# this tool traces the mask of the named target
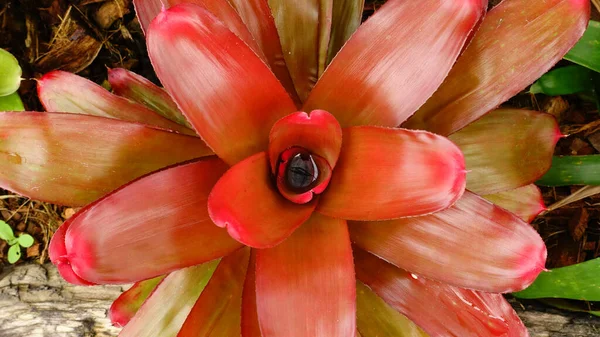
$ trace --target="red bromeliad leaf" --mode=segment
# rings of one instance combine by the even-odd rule
[[[342,143],[342,130],[335,117],[323,110],[316,110],[309,113],[299,112],[291,114],[279,120],[272,128],[269,138],[269,158],[272,172],[276,171],[277,163],[281,154],[287,149],[294,146],[299,146],[327,160],[329,166],[333,169],[338,159]]]
[[[157,86],[145,78],[123,68],[108,69],[108,80],[111,85],[113,92],[118,95],[144,105],[163,116],[181,125],[191,127],[183,115],[179,110],[175,102],[173,101],[165,90]]]
[[[469,34],[484,12],[484,7],[481,0],[469,0],[447,1],[432,0],[412,1],[390,0],[356,31],[329,66],[313,90],[302,110],[324,109],[335,115],[342,127],[361,125],[374,125],[395,127],[405,120],[424,103],[441,83],[455,61]]]
[[[118,337],[176,337],[196,301],[201,295],[219,263],[218,259],[200,265],[176,271],[166,277],[143,305],[138,312],[120,333]]]
[[[519,0],[505,0],[488,13],[470,44],[457,61],[444,83],[428,101],[404,126],[416,129],[424,129],[443,135],[448,135],[464,127],[516,94],[552,67],[574,45],[584,32],[590,15],[590,2],[586,0],[551,0],[541,1]]]
[[[274,248],[257,251],[256,268],[256,291],[258,316],[263,337],[306,337],[353,337],[355,333],[356,305],[355,280],[352,257],[352,253],[345,221],[316,214],[285,241]]]
[[[300,106],[300,102],[297,94],[289,71],[286,65],[281,44],[273,16],[267,0],[229,0],[229,3],[235,8],[250,32],[263,51],[273,72],[296,103]]]
[[[101,284],[133,282],[153,277],[223,256],[239,248],[240,244],[230,238],[226,231],[214,225],[208,215],[206,204],[210,190],[227,168],[221,160],[212,157],[159,171],[139,179],[117,190],[83,209],[63,224],[67,229],[63,240],[52,242],[61,248],[49,253],[54,264],[68,264],[78,276],[88,281]]]
[[[329,64],[341,48],[360,25],[362,17],[364,5],[364,0],[334,0],[333,3],[332,14],[331,33],[328,50],[327,60],[327,64]]]
[[[330,40],[333,4],[334,0],[308,0],[299,2],[295,0],[268,0],[280,38],[284,57],[296,89],[301,101],[305,101],[317,80],[324,70],[326,65],[328,48]]]
[[[248,246],[259,248],[271,247],[280,243],[311,216],[316,205],[314,201],[310,203],[301,205],[292,203],[282,197],[272,183],[267,153],[262,152],[248,158],[237,164],[224,174],[214,187],[209,197],[208,208],[211,218],[216,225],[227,228],[230,236]]]
[[[207,10],[215,16],[232,32],[234,33],[252,49],[256,54],[265,59],[260,48],[236,11],[227,0],[139,0],[135,0],[134,4],[143,28],[147,30],[154,18],[159,15],[162,11],[179,4],[186,3],[197,5]]]
[[[150,279],[135,283],[131,288],[121,294],[113,303],[108,311],[108,315],[113,325],[119,327],[124,327],[137,312],[142,305],[155,289],[165,276],[160,276],[155,278]]]
[[[67,252],[64,242],[66,233],[68,226],[61,225],[52,237],[52,241],[50,242],[48,251],[51,258],[55,257],[66,256]],[[70,283],[78,285],[94,285],[94,283],[88,281],[83,279],[76,274],[73,270],[68,261],[53,261],[63,279]]]
[[[432,336],[441,337],[528,337],[528,331],[508,302],[499,294],[491,294],[454,287],[418,276],[397,268],[359,249],[354,251],[357,278],[371,289],[389,305],[396,310],[405,315]]]
[[[533,111],[513,109],[499,109],[493,111],[449,137],[461,150],[465,157],[466,167],[469,172],[467,176],[467,189],[479,194],[490,194],[520,187],[532,183],[541,177],[550,167],[555,145],[562,135],[555,119],[552,115]]]
[[[139,124],[98,117],[70,114],[53,113],[24,112],[20,113],[0,113],[0,185],[4,188],[37,200],[72,206],[84,206],[118,187],[143,175],[166,166],[211,154],[211,152],[199,138],[178,134],[149,127]]]
[[[222,258],[211,279],[192,309],[177,337],[199,337],[222,336],[241,336],[241,316],[242,294],[250,256],[250,248],[245,247],[223,258]]]
[[[546,257],[546,249],[543,241],[537,232],[529,225],[511,213],[500,208],[470,192],[466,192],[460,200],[449,209],[427,216],[380,222],[352,222],[350,228],[352,241],[359,247],[368,251],[399,267],[421,275],[457,286],[491,292],[513,292],[523,289],[533,282],[536,277],[544,268]]]
[[[362,336],[367,337],[429,337],[426,333],[410,320],[388,305],[369,288],[361,282],[357,280],[357,322],[358,330],[362,332]]]
[[[536,216],[546,209],[540,189],[535,184],[531,184],[516,189],[489,195],[485,195],[482,197],[505,209],[515,214],[525,221],[530,222],[534,220]]]
[[[291,78],[284,59],[280,41],[271,11],[266,0],[164,0],[133,0],[143,29],[147,29],[151,22],[162,10],[163,5],[165,9],[181,3],[190,3],[199,5],[207,9],[211,12],[233,32],[251,47],[271,68],[274,73],[295,101],[299,101]]]
[[[179,132],[184,134],[195,135],[193,131],[169,120],[142,105],[112,94],[100,86],[84,78],[74,74],[62,71],[53,71],[43,76],[38,82],[38,95],[46,110],[50,112],[66,112],[112,118],[145,124]]]
[[[343,142],[340,157],[328,188],[323,194],[317,207],[317,211],[332,217],[356,220],[381,220],[432,213],[449,207],[462,195],[465,185],[464,159],[458,148],[445,138],[426,132],[418,132],[402,129],[393,129],[365,126],[367,127],[351,127],[343,130]]]
[[[269,132],[273,124],[282,117],[295,111],[295,105],[268,67],[243,43],[211,14],[203,8],[189,4],[181,4],[159,14],[150,27],[147,36],[149,53],[159,77],[167,90],[199,134],[215,152],[221,158],[229,164],[233,164],[253,154],[267,149]]]
[[[242,300],[241,337],[262,337],[258,320],[256,297],[256,274],[255,270],[256,260],[256,250],[252,250],[243,291]]]

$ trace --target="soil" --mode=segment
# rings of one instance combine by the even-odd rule
[[[59,69],[75,72],[100,84],[106,81],[106,68],[124,67],[158,82],[148,60],[142,31],[136,17],[130,0],[0,0],[0,47],[9,51],[17,57],[23,70],[24,80],[19,91],[27,110],[43,111],[37,96],[35,79],[49,71]],[[565,266],[595,258],[600,256],[600,194],[570,204],[542,215],[532,223],[545,240],[549,249],[548,268]],[[577,96],[552,97],[534,96],[523,93],[508,101],[508,105],[545,111],[556,116],[564,133],[571,135],[559,141],[555,155],[583,155],[600,153],[600,116],[596,106],[585,102]],[[34,201],[0,190],[0,218],[10,224],[16,234],[28,233],[35,238],[35,244],[23,252],[23,257],[18,263],[32,262],[43,263],[47,261],[47,251],[49,239],[61,223],[74,213],[76,209]],[[550,205],[570,195],[581,187],[577,185],[557,188],[542,188],[546,204]],[[0,273],[7,262],[7,244],[0,239]],[[384,1],[367,1],[364,18],[375,12]],[[595,8],[592,18],[600,19],[599,12]],[[597,303],[586,303],[591,308]],[[491,1],[492,6],[500,1]]]

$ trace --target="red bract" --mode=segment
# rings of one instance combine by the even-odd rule
[[[360,22],[363,2],[356,0],[315,1],[267,0],[134,0],[147,40],[150,57],[166,92],[127,70],[111,70],[109,78],[117,97],[82,79],[57,71],[40,80],[40,97],[48,110],[83,113],[79,115],[52,113],[0,114],[0,153],[6,155],[0,175],[2,186],[33,197],[67,204],[88,205],[62,225],[51,242],[50,256],[65,279],[75,284],[138,283],[111,307],[111,315],[117,324],[126,325],[120,336],[348,337],[395,336],[404,333],[425,334],[402,314],[433,336],[527,336],[526,329],[500,293],[526,288],[544,268],[546,249],[539,235],[520,217],[530,221],[543,207],[538,190],[531,184],[547,170],[560,131],[552,116],[533,111],[492,109],[550,68],[581,37],[589,15],[588,0],[506,0],[486,14],[487,0],[390,0],[352,34]],[[143,281],[166,275],[140,309],[141,300],[159,280]],[[201,138],[190,136],[190,125]]]

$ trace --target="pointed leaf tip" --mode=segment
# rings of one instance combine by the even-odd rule
[[[454,65],[444,82],[422,107],[403,125],[415,129],[425,129],[445,136],[461,129],[522,90],[542,75],[561,59],[583,34],[589,19],[590,5],[589,1],[577,0],[551,0],[541,1],[519,0],[508,0],[501,3],[488,12],[471,42]]]
[[[65,112],[104,117],[139,123],[190,135],[196,135],[193,131],[169,120],[142,105],[111,93],[96,83],[72,73],[57,70],[44,75],[38,82],[38,95],[45,109],[49,112]]]
[[[318,81],[305,103],[304,110],[324,109],[335,115],[342,127],[365,125],[372,125],[394,127],[403,122],[433,94],[451,68],[476,24],[480,21],[484,8],[481,1],[468,0],[454,1],[422,0],[420,1],[389,1],[368,20],[360,26],[341,49]]]
[[[230,237],[226,231],[214,225],[209,219],[206,203],[209,192],[227,167],[220,159],[213,157],[189,162],[154,172],[118,189],[83,209],[64,223],[69,226],[56,253],[64,252],[64,258],[78,275],[87,280],[104,284],[128,283],[150,278],[218,258],[238,249],[241,245]]]
[[[267,149],[269,132],[273,124],[282,117],[296,110],[295,104],[269,68],[253,51],[206,9],[190,4],[181,4],[171,8],[162,14],[163,20],[153,22],[148,29],[147,38],[149,55],[158,76],[168,92],[200,135],[219,157],[231,165],[251,155]],[[224,109],[223,101],[227,103],[228,108]]]
[[[490,292],[510,292],[520,290],[532,283],[537,275],[543,270],[546,259],[546,248],[539,234],[529,225],[514,215],[467,191],[455,205],[443,211],[425,216],[381,222],[352,222],[350,226],[351,239],[357,246],[374,254],[399,267],[429,278],[466,288]],[[470,242],[477,244],[464,244]]]

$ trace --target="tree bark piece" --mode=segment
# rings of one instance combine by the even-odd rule
[[[119,286],[80,287],[69,284],[62,280],[57,271],[52,265],[25,264],[14,267],[7,267],[0,275],[0,337],[108,337],[117,336],[119,329],[112,327],[106,315],[107,310],[112,302],[126,287]]]
[[[120,329],[111,326],[106,314],[112,302],[128,286],[103,286],[85,287],[71,285],[62,280],[55,268],[51,265],[24,264],[6,268],[0,275],[0,337],[116,337]],[[511,302],[528,328],[532,337],[593,337],[600,336],[600,318],[584,314],[561,311],[545,307],[535,302],[518,302],[512,299]]]

